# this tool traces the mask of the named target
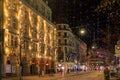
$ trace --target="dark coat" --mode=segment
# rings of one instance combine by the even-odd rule
[[[104,76],[105,80],[110,80],[110,71],[107,67],[104,71]]]

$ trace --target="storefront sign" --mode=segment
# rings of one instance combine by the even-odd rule
[[[10,64],[6,64],[6,73],[11,73],[12,72],[11,67],[11,65]]]

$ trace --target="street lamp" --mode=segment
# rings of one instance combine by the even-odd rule
[[[97,49],[97,45],[95,41],[95,31],[94,33],[92,46],[91,48],[94,49],[92,50]]]
[[[86,41],[89,42],[89,43],[90,45],[92,41],[90,41],[92,40],[92,36],[90,35],[92,35],[91,31],[87,28],[86,27],[84,28],[85,27],[79,28],[81,27],[74,27],[79,30],[78,33],[79,37],[82,38],[82,36],[86,36],[87,38],[88,39],[89,37],[90,40],[88,41],[88,40]],[[84,39],[86,39],[85,37]]]
[[[86,30],[84,29],[80,29],[80,35],[81,35],[85,34]]]
[[[79,35],[81,39],[83,35],[84,36],[88,37],[83,39],[86,40],[88,44],[87,45],[86,49],[87,47],[87,49],[85,57],[86,61],[85,59],[86,62],[88,60],[86,59],[89,53],[90,50],[91,52],[91,48],[94,49],[97,47],[95,45],[91,47],[92,39],[92,34],[91,30],[90,30],[86,27],[81,27],[83,28],[77,27],[79,30]],[[89,37],[89,40],[87,40],[85,39],[88,39]],[[82,56],[80,57],[82,58]],[[83,59],[81,59],[81,60],[82,60]]]

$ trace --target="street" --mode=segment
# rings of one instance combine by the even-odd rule
[[[24,76],[23,75],[22,80],[104,80],[103,77],[103,73],[100,71],[93,71],[91,72],[84,72],[74,73],[63,75],[60,74],[48,75],[37,77],[39,76]],[[19,77],[13,77],[15,78],[12,77],[8,77],[10,78],[5,78],[2,80],[19,80]]]
[[[93,71],[95,72],[87,72],[80,74],[79,72],[78,74],[69,76],[56,79],[53,80],[104,80],[103,77],[103,76],[102,72],[98,71]]]

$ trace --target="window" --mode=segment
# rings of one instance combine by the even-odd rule
[[[8,1],[7,6],[8,9],[12,8],[11,7],[11,1]]]
[[[39,9],[38,8],[38,5],[36,5],[35,8],[38,12]]]
[[[58,25],[58,29],[61,29],[61,27],[62,26]]]
[[[61,47],[58,47],[58,52],[61,53]]]
[[[50,11],[46,11],[46,17],[49,21],[50,19],[50,14],[51,16]]]
[[[28,13],[25,9],[24,14],[25,21],[28,17]]]
[[[61,36],[61,32],[58,32],[58,36]]]
[[[34,28],[32,28],[31,31],[33,37],[36,38],[37,38],[37,30]]]
[[[32,45],[32,49],[30,49],[34,52],[37,52],[37,43],[33,42]]]
[[[59,39],[58,42],[59,46],[61,43],[61,39]]]
[[[66,29],[66,25],[64,25],[64,29]]]
[[[58,46],[58,61],[61,62],[59,61],[63,60],[63,53],[60,46],[59,48]]]
[[[9,34],[7,35],[8,39],[8,43],[7,41],[6,46],[17,47],[18,45],[18,37],[17,37],[14,35]]]
[[[14,43],[13,40],[14,38],[12,34],[11,37],[11,45],[13,48]]]
[[[34,43],[34,51],[37,52],[37,43]]]
[[[44,44],[41,44],[41,53],[44,54],[44,50],[45,46]]]
[[[66,46],[67,44],[67,40],[65,38],[64,43]]]
[[[15,37],[15,41],[14,44],[16,48],[18,45],[18,37]]]
[[[64,37],[67,37],[67,33],[65,31],[64,33]]]
[[[42,15],[46,16],[45,15],[45,6],[41,4],[41,9],[42,13],[41,11]]]
[[[65,53],[67,53],[67,47],[65,47]]]
[[[63,53],[58,53],[58,60],[59,62],[63,60]]]
[[[50,47],[48,47],[47,50],[47,55],[50,56]]]
[[[15,1],[12,6],[13,11],[16,12],[17,12],[17,6]]]
[[[14,17],[13,16],[13,20],[12,24],[15,30],[16,28],[17,30],[17,25],[18,27],[17,23],[17,19]]]
[[[25,50],[28,50],[29,49],[28,45],[29,47],[29,41],[26,39],[24,44]]]

